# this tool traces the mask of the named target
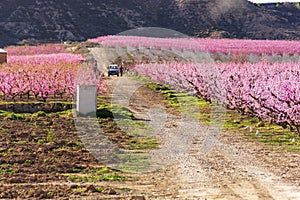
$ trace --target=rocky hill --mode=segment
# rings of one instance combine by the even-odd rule
[[[100,0],[75,0],[71,1],[63,0],[1,0],[0,5],[0,46],[17,43],[24,40],[55,41],[76,40],[80,41],[95,37],[102,35],[115,34],[131,29],[139,27],[160,27],[172,29],[192,36],[207,37],[248,38],[255,39],[300,39],[299,10],[292,5],[288,7],[280,8],[273,6],[259,6],[244,0],[228,0],[224,1],[216,0]]]

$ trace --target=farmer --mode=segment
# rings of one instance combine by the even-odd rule
[[[122,77],[123,73],[123,65],[121,65],[119,71],[120,69],[120,74]]]

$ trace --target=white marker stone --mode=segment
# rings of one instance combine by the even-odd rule
[[[93,85],[77,85],[77,97],[76,110],[79,115],[95,115],[97,107],[97,86]]]

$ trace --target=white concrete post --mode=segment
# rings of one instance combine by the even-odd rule
[[[92,116],[96,116],[97,102],[97,86],[95,85],[77,85],[77,97],[76,110],[78,114],[78,115],[82,115],[84,116],[88,115]]]

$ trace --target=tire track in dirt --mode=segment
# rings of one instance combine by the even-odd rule
[[[255,158],[241,151],[241,149],[231,145],[222,140],[222,136],[213,136],[214,130],[209,127],[200,126],[198,122],[185,116],[178,116],[170,114],[164,106],[153,104],[160,99],[155,99],[155,95],[148,91],[143,91],[142,85],[146,83],[126,77],[114,79],[109,83],[114,87],[113,94],[113,102],[129,108],[134,114],[138,118],[148,122],[155,130],[153,134],[159,138],[162,142],[161,149],[150,151],[149,153],[154,160],[160,163],[162,168],[156,172],[152,172],[141,176],[145,180],[134,186],[137,193],[143,194],[151,199],[261,199],[300,199],[300,193],[298,188],[283,182],[276,176],[263,167]],[[203,152],[208,137],[213,144],[213,148],[208,150],[208,152]]]

